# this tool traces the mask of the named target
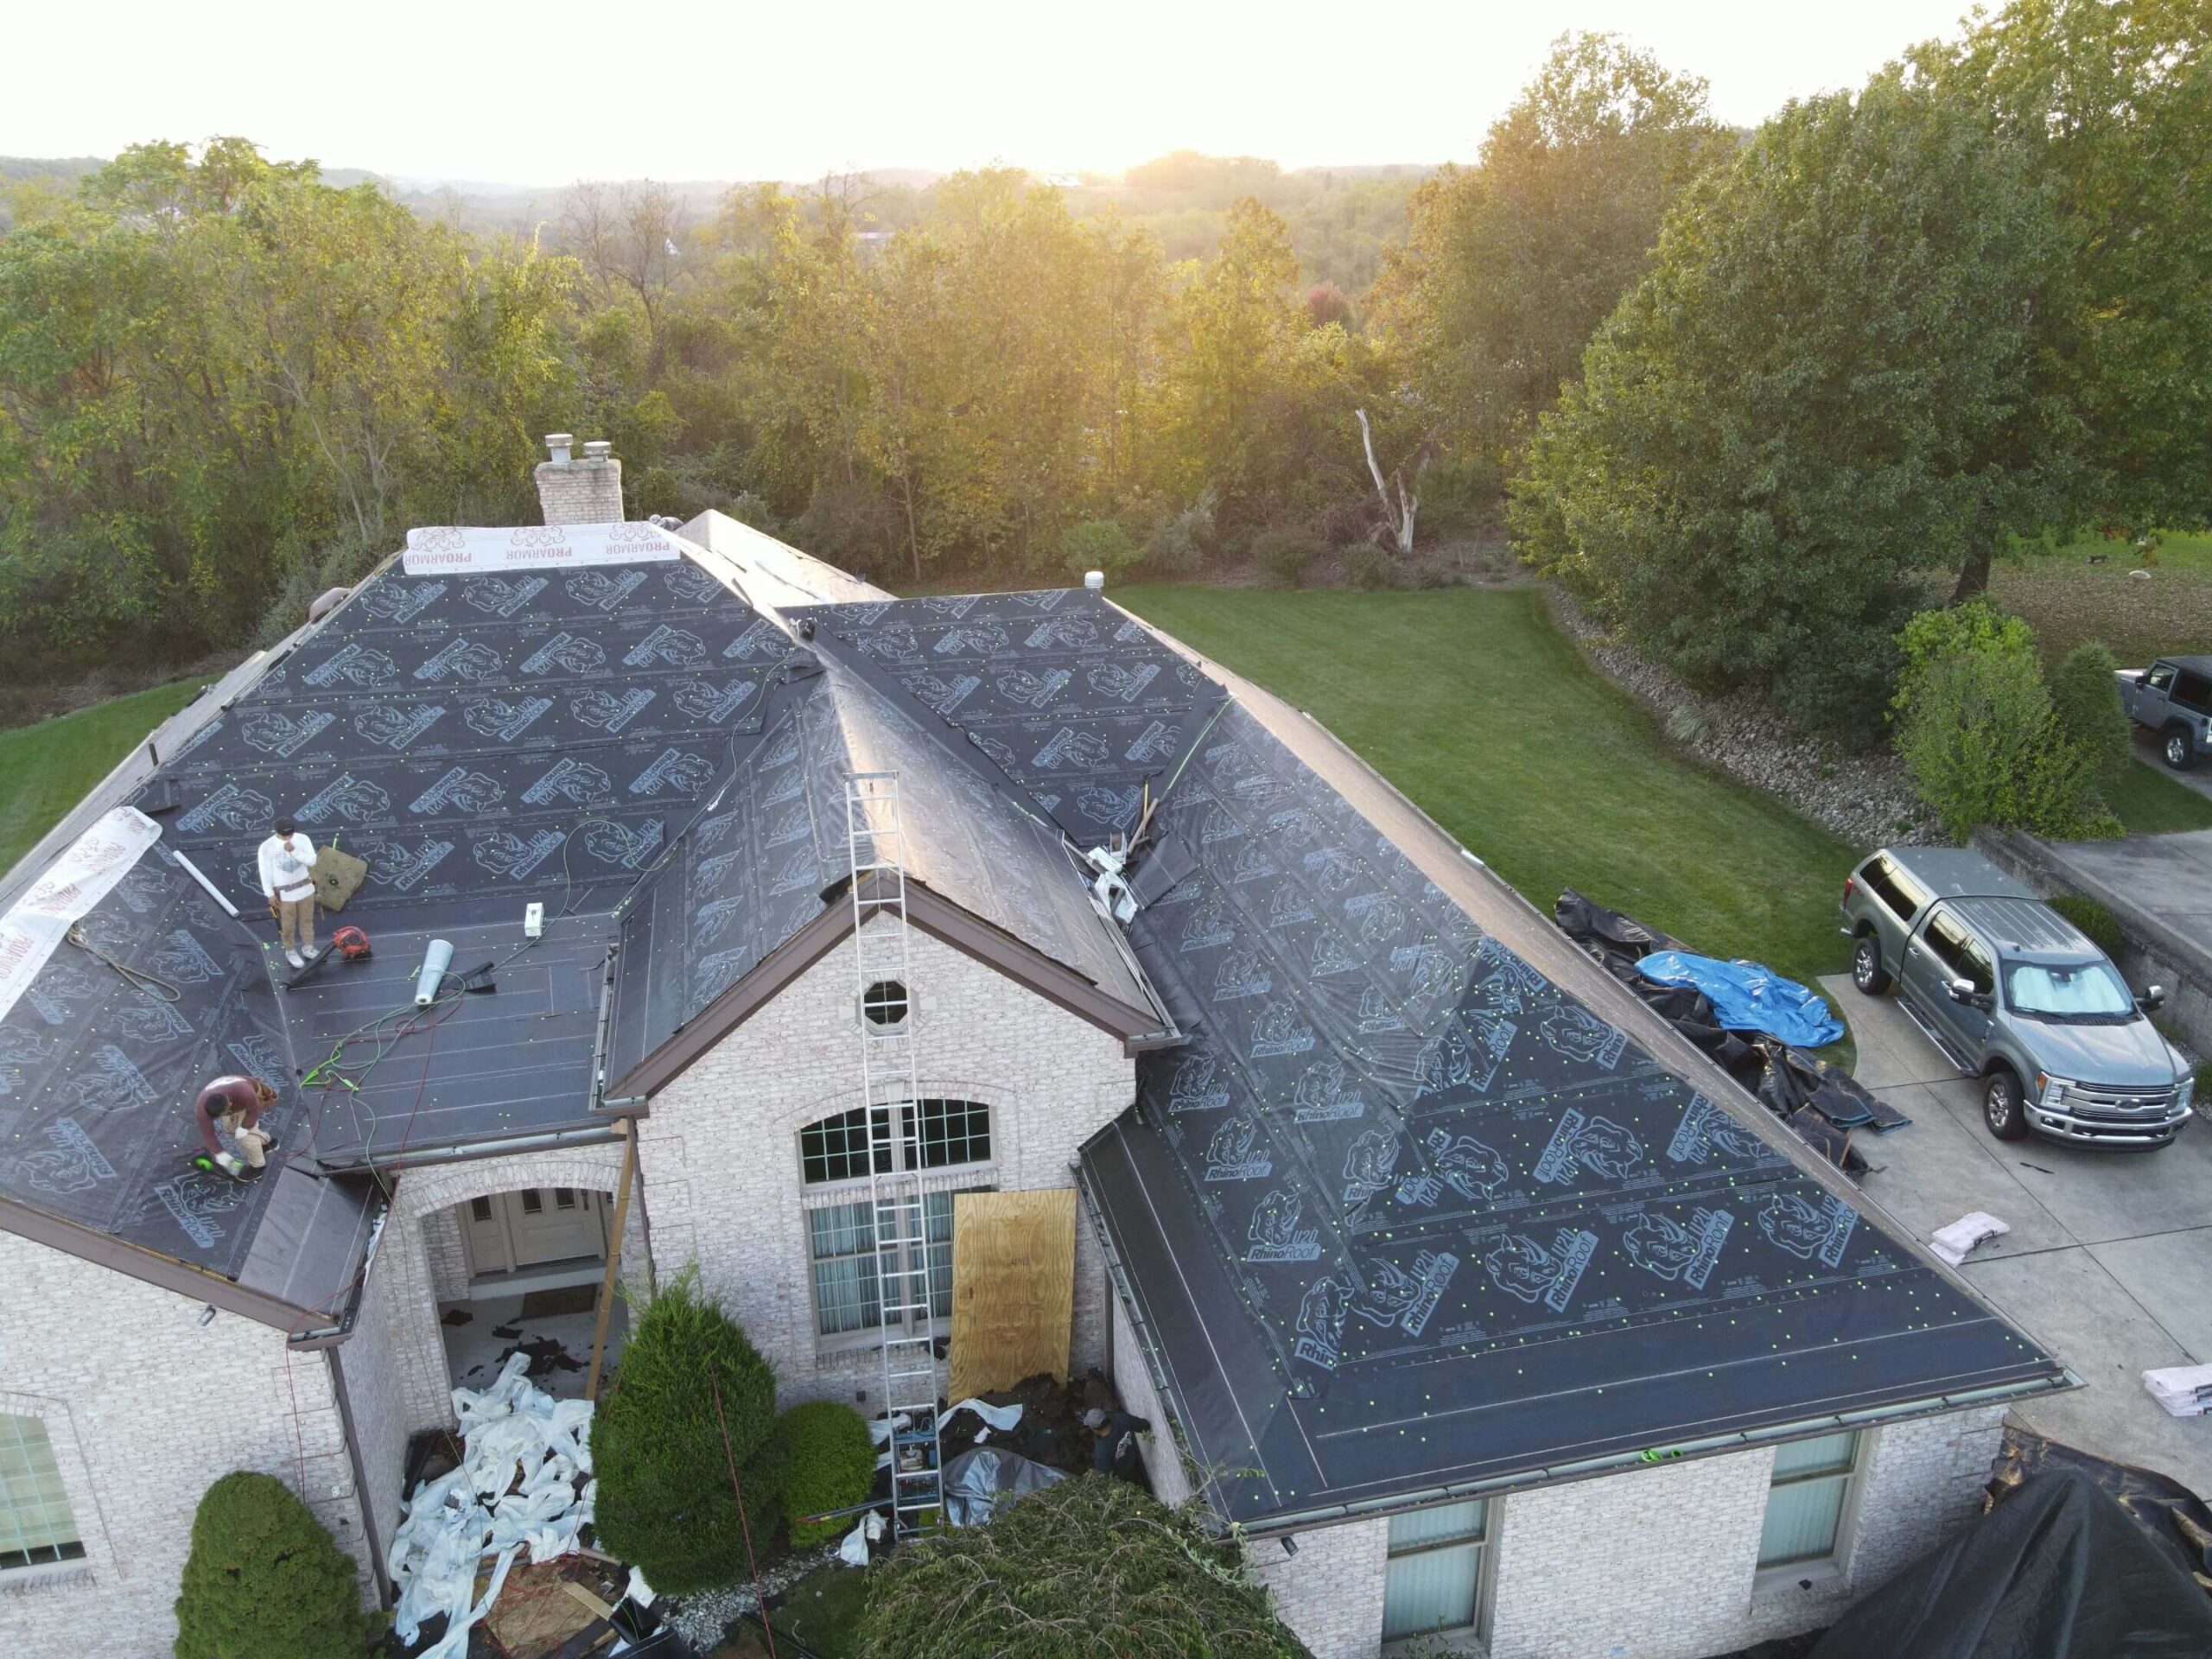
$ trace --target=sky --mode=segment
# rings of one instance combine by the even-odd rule
[[[1751,126],[1792,98],[1855,84],[1913,41],[1955,32],[1967,0],[1852,0],[1849,4],[1783,5],[1770,0],[1576,0],[1564,6],[1410,0],[1386,8],[1288,0],[1264,5],[1130,0],[1090,7],[949,0],[932,4],[760,4],[758,0],[636,0],[607,5],[391,0],[371,8],[240,0],[106,0],[106,3],[16,8],[6,27],[9,86],[0,103],[0,156],[106,156],[135,141],[241,134],[276,158],[308,158],[397,177],[550,185],[578,179],[795,180],[887,165],[941,169],[1004,162],[1044,171],[1114,170],[1177,148],[1267,156],[1293,166],[1466,161],[1562,29],[1618,32],[1709,83],[1717,115]]]

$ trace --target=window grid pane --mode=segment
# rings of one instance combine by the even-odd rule
[[[35,1418],[0,1414],[0,1570],[81,1558],[84,1553],[44,1424]]]
[[[1382,1637],[1387,1641],[1468,1627],[1476,1622],[1484,1545],[1466,1542],[1392,1557],[1387,1562]]]
[[[924,1100],[919,1103],[919,1161],[922,1168],[938,1168],[988,1161],[990,1155],[988,1109],[978,1103],[960,1101]]]
[[[1855,1459],[1857,1432],[1847,1431],[1840,1433],[1783,1444],[1777,1448],[1772,1479],[1777,1485],[1801,1477],[1849,1472]]]
[[[877,1327],[882,1323],[871,1205],[861,1202],[808,1211],[818,1332],[826,1336]]]
[[[1762,1567],[1823,1559],[1834,1554],[1849,1475],[1841,1474],[1797,1480],[1772,1489],[1767,1505],[1758,1563]]]
[[[1438,1506],[1394,1516],[1389,1521],[1388,1551],[1393,1556],[1444,1543],[1481,1541],[1485,1535],[1486,1500],[1474,1500],[1463,1503]]]
[[[869,1136],[868,1131],[868,1114],[861,1108],[804,1127],[800,1133],[803,1179],[806,1185],[864,1178],[868,1174]],[[887,1147],[878,1157],[878,1172],[889,1173],[891,1167]],[[888,1122],[886,1110],[879,1107],[874,1116],[879,1127]]]

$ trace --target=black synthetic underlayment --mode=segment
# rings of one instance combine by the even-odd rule
[[[282,1020],[257,946],[245,928],[227,918],[158,842],[79,925],[97,950],[175,985],[181,995],[174,1003],[140,989],[84,950],[65,943],[0,1024],[0,1195],[168,1255],[235,1277],[244,1265],[257,1222],[276,1186],[276,1170],[242,1181],[193,1169],[188,1160],[200,1147],[192,1107],[205,1080],[228,1071],[266,1077],[283,1091],[263,1120],[283,1150],[296,1146],[303,1119]]]
[[[1191,1045],[1139,1058],[1139,1107],[1084,1148],[1084,1173],[1134,1281],[1216,1503],[1243,1522],[1717,1433],[2055,1374],[2056,1364],[1755,1134],[1477,925],[1388,840],[1241,708],[1230,709],[1157,814],[1157,835],[1195,868],[1131,925],[1138,956]]]
[[[1084,849],[1135,830],[1147,781],[1156,793],[1227,696],[1221,687],[1150,632],[1085,589],[928,598],[793,610],[791,620],[810,621],[846,661],[908,707],[927,729],[993,779],[1021,789]]]
[[[683,562],[463,577],[410,577],[391,563],[159,770],[179,791],[181,809],[162,817],[164,843],[188,855],[245,911],[262,907],[255,853],[274,812],[288,812],[321,845],[333,840],[370,863],[346,917],[396,904],[486,900],[486,913],[516,914],[530,898],[581,910],[606,909],[664,850],[709,789],[757,740],[762,699],[792,657],[791,641],[695,563]]]
[[[621,906],[621,973],[607,1071],[618,1095],[628,1071],[823,908],[823,893],[841,885],[849,868],[845,782],[854,772],[896,772],[903,836],[864,848],[899,861],[910,878],[1075,969],[1135,1008],[1147,1002],[1056,830],[931,742],[906,712],[838,663],[779,695],[769,732],[650,883]]]

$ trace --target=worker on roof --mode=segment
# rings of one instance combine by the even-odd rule
[[[317,854],[310,837],[297,833],[292,817],[280,815],[273,821],[273,833],[258,848],[258,873],[273,918],[279,924],[280,943],[292,968],[300,969],[315,953],[315,886],[312,874]]]
[[[267,1152],[274,1146],[273,1137],[258,1126],[264,1109],[278,1099],[278,1090],[264,1079],[226,1075],[214,1079],[203,1088],[195,1103],[195,1118],[200,1138],[209,1158],[233,1178],[242,1176],[248,1166],[257,1172],[265,1166]],[[234,1154],[223,1143],[226,1138],[238,1147],[244,1156]]]

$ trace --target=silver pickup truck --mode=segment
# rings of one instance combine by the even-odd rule
[[[1847,878],[1841,903],[1842,931],[1853,939],[1852,976],[1858,990],[1878,997],[1895,985],[1904,1009],[1961,1071],[1982,1081],[1985,1125],[1999,1140],[2018,1141],[2033,1134],[2083,1147],[2151,1151],[2171,1144],[2190,1117],[2194,1077],[2186,1058],[2157,1031],[2147,1016],[2164,999],[2159,987],[2134,997],[2109,959],[2073,925],[1970,849],[1888,848],[1872,854]]]
[[[2118,671],[2120,701],[2133,721],[2159,734],[2161,751],[2168,765],[2179,771],[2192,768],[2199,757],[2212,749],[2212,656],[2186,656],[2158,659],[2147,669]]]

